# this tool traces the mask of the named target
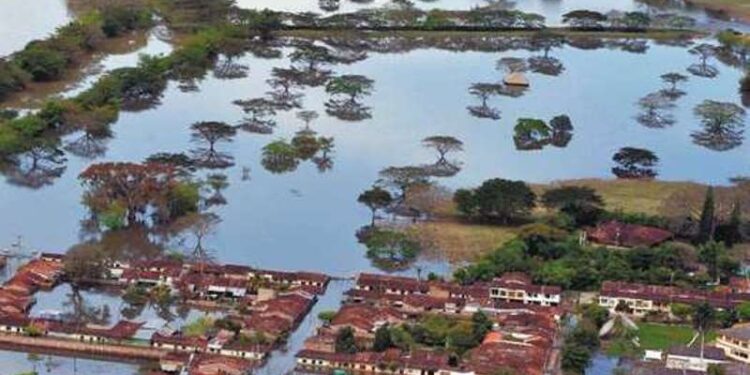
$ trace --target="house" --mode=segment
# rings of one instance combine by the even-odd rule
[[[352,354],[342,353],[319,352],[304,350],[297,354],[297,365],[300,370],[307,371],[313,371],[330,372],[336,369],[350,370],[359,373],[383,373],[417,375],[456,375],[460,374],[464,375],[475,374],[471,371],[463,368],[450,366],[447,354],[416,350],[408,354],[397,349],[389,349],[382,353],[374,352],[360,352]]]
[[[670,240],[675,236],[669,231],[660,228],[624,223],[617,221],[609,221],[600,224],[596,227],[587,229],[582,233],[582,241],[587,241],[606,246],[629,248],[636,247],[653,247]]]
[[[357,305],[344,305],[334,317],[330,323],[329,328],[332,332],[336,332],[341,328],[349,327],[353,329],[355,337],[373,339],[376,330],[381,327],[387,325],[394,325],[402,323],[405,321],[403,314],[392,308],[387,308]]]
[[[676,303],[695,305],[705,302],[717,309],[730,309],[748,299],[748,295],[722,291],[707,291],[665,286],[609,281],[605,281],[602,285],[599,298],[599,305],[613,311],[621,304],[627,306],[631,313],[636,316],[643,316],[650,312],[671,313],[671,304]]]
[[[169,373],[178,373],[189,363],[191,354],[186,353],[170,352],[161,358],[159,362],[161,371]]]
[[[156,332],[152,335],[150,342],[151,347],[172,351],[185,352],[194,352],[194,353],[207,351],[208,340],[202,337],[185,336],[178,332],[170,333]]]
[[[560,287],[554,286],[533,285],[529,276],[522,273],[506,273],[502,277],[494,279],[489,286],[489,297],[495,299],[507,302],[517,302],[525,304],[535,304],[545,306],[556,306],[560,304],[562,291]]]
[[[262,361],[272,349],[272,345],[268,344],[255,343],[240,339],[236,339],[224,345],[219,352],[220,355],[245,359],[257,361]]]
[[[724,351],[724,353],[728,358],[748,364],[750,364],[750,324],[741,324],[719,331],[717,337],[716,346]]]
[[[668,350],[666,356],[666,368],[672,369],[697,371],[706,372],[709,365],[716,365],[726,363],[726,357],[724,351],[718,347],[706,346],[702,349],[699,344],[693,347],[681,346],[672,347]]]

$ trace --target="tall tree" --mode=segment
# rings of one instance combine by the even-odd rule
[[[699,223],[698,234],[696,239],[698,243],[704,243],[713,240],[715,232],[716,222],[714,190],[712,186],[709,186],[707,190],[702,209]]]

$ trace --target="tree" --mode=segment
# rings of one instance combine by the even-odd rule
[[[371,79],[361,75],[344,75],[337,77],[335,77],[328,82],[326,86],[326,92],[332,95],[337,95],[348,96],[349,102],[354,102],[363,96],[369,95],[372,93],[374,81]]]
[[[372,211],[372,217],[371,226],[374,227],[377,210],[386,208],[393,202],[393,198],[389,192],[377,186],[373,186],[372,188],[361,193],[358,198],[358,202],[367,206]]]
[[[382,352],[392,347],[392,343],[391,339],[390,330],[387,325],[381,325],[375,332],[375,336],[373,346],[373,350],[376,352]]]
[[[571,216],[577,225],[591,225],[595,224],[598,218],[603,212],[604,201],[596,191],[588,187],[576,186],[565,186],[548,190],[543,193],[541,201],[544,206],[551,209],[556,209],[566,214]]]
[[[528,66],[525,60],[520,58],[510,57],[505,57],[498,60],[496,65],[496,69],[503,70],[507,73],[524,72],[528,70]]]
[[[623,21],[626,27],[631,30],[642,30],[646,28],[650,25],[651,21],[651,17],[647,13],[636,11],[632,12],[627,12],[624,17]]]
[[[48,42],[42,41],[32,41],[22,51],[18,52],[14,58],[14,62],[18,64],[22,69],[30,74],[34,81],[49,81],[58,79],[63,73],[68,63],[66,56],[60,51],[53,48]]]
[[[379,172],[380,177],[378,181],[382,184],[388,187],[392,187],[399,190],[399,195],[397,199],[399,203],[403,202],[407,197],[407,193],[410,187],[417,185],[425,184],[429,183],[429,177],[424,169],[425,168],[414,166],[405,166],[403,167],[387,167]]]
[[[680,83],[686,82],[688,79],[688,77],[682,74],[675,72],[672,72],[661,75],[661,80],[670,86],[667,89],[663,91],[669,98],[673,98],[675,99],[685,94],[684,91],[679,90],[678,85]]]
[[[461,213],[470,218],[478,218],[484,221],[508,224],[513,221],[521,220],[527,218],[535,204],[536,196],[524,181],[513,181],[496,178],[485,181],[479,188],[471,190],[461,189],[457,190],[454,197],[458,209]]]
[[[300,162],[297,156],[297,150],[293,145],[282,139],[271,142],[263,147],[261,163],[265,169],[274,174],[284,173],[294,171],[298,166]]]
[[[630,179],[647,179],[654,178],[657,174],[655,167],[658,163],[659,159],[651,150],[629,147],[623,147],[613,156],[613,160],[619,165],[611,169],[613,174],[619,178]]]
[[[716,55],[716,47],[706,43],[702,43],[689,50],[690,53],[699,57],[701,63],[691,65],[688,69],[689,72],[697,76],[711,78],[715,77],[719,72],[717,68],[708,64],[708,59]]]
[[[552,132],[550,142],[553,146],[558,147],[566,147],[571,140],[573,136],[572,132],[574,128],[571,119],[566,115],[558,115],[550,120],[550,125]]]
[[[699,131],[695,131],[691,135],[695,143],[715,151],[726,151],[740,146],[744,138],[744,131],[746,111],[741,107],[733,103],[706,100],[695,107],[694,114],[700,118],[703,128]]]
[[[180,194],[180,189],[186,189],[190,192],[197,190],[190,180],[180,173],[178,169],[171,165],[155,163],[138,164],[134,163],[101,163],[91,165],[78,176],[86,190],[82,201],[89,207],[95,218],[104,213],[116,205],[122,208],[122,219],[127,227],[143,222],[146,214],[152,212],[155,223],[165,223],[175,219],[185,213],[196,211],[199,196],[191,194],[186,195]]]
[[[500,119],[500,114],[499,110],[488,106],[488,100],[490,97],[500,95],[503,91],[503,87],[501,84],[491,83],[473,83],[469,89],[469,93],[481,100],[481,105],[477,106],[471,106],[467,107],[471,115],[472,115],[478,118],[487,118],[495,120]]]
[[[94,280],[99,280],[106,277],[109,269],[106,265],[107,257],[102,247],[94,243],[82,243],[71,248],[66,254],[64,265],[64,271],[66,276],[76,288],[82,283]]]
[[[545,59],[549,57],[549,53],[553,48],[557,48],[562,47],[565,39],[563,35],[554,32],[547,29],[543,29],[534,33],[531,38],[531,45],[536,49],[540,49],[544,52],[543,57]]]
[[[541,149],[550,142],[551,134],[551,129],[543,120],[528,118],[520,118],[514,128],[514,142],[518,150],[536,150]]]
[[[233,158],[229,155],[224,153],[218,152],[215,148],[216,143],[223,142],[232,142],[233,138],[236,134],[236,128],[223,122],[217,122],[211,121],[209,122],[199,122],[195,123],[191,126],[192,132],[192,138],[195,142],[206,143],[208,147],[202,147],[195,150],[194,152],[197,165],[209,168],[225,168],[233,165]]]
[[[330,324],[331,322],[335,317],[337,313],[336,311],[321,311],[318,315],[318,319],[320,320],[326,324]]]
[[[454,137],[450,136],[437,135],[424,138],[421,143],[426,147],[435,149],[439,153],[439,158],[436,164],[442,164],[447,163],[446,155],[451,152],[456,152],[463,151],[463,142]]]
[[[394,269],[403,267],[407,265],[416,258],[419,252],[419,246],[416,242],[411,240],[406,234],[398,231],[382,229],[375,229],[370,232],[365,240],[365,244],[367,248],[367,256],[378,266],[388,269]]]
[[[354,331],[351,327],[346,327],[340,328],[336,334],[335,343],[335,349],[336,353],[355,354],[358,350],[354,335]]]
[[[300,46],[289,55],[291,61],[300,65],[308,71],[317,71],[321,65],[331,64],[334,60],[334,58],[331,54],[328,48],[315,45],[311,43],[305,43]]]
[[[305,126],[305,130],[310,128],[310,124],[319,117],[318,113],[316,111],[312,110],[307,110],[303,111],[300,111],[296,113],[296,117],[304,122]]]
[[[666,113],[664,112],[675,107],[675,105],[672,100],[661,92],[653,92],[638,100],[638,104],[643,112],[636,116],[637,121],[642,125],[651,128],[662,128],[673,125],[675,121],[673,117],[670,113]]]
[[[696,239],[698,243],[705,243],[711,241],[714,237],[716,226],[715,220],[716,222],[714,190],[712,186],[709,186],[707,190],[702,209],[699,224],[698,235]]]
[[[189,259],[193,262],[197,263],[201,267],[200,271],[202,272],[205,265],[213,263],[214,259],[213,252],[205,246],[204,242],[207,237],[215,234],[216,227],[221,223],[221,218],[217,215],[213,213],[191,213],[176,220],[173,226],[173,230],[179,231],[192,238],[193,246],[187,249]]]
[[[232,103],[239,106],[250,116],[245,118],[240,126],[243,130],[255,133],[264,134],[269,134],[273,132],[273,128],[276,124],[275,120],[268,118],[275,115],[276,115],[277,104],[272,101],[265,98],[253,98],[255,99],[243,100],[236,100]]]
[[[713,241],[709,241],[700,246],[698,250],[698,258],[707,268],[709,276],[718,283],[724,278],[733,275],[735,271],[739,268],[736,262],[731,259],[724,244]]]
[[[730,214],[729,221],[716,227],[716,238],[723,243],[729,248],[733,247],[736,244],[742,242],[743,238],[742,227],[743,223],[742,218],[741,202],[738,198],[732,206],[732,210]]]
[[[670,313],[680,320],[685,321],[694,314],[694,307],[690,305],[681,303],[672,303],[670,306]]]
[[[710,329],[713,325],[716,317],[716,313],[714,309],[706,301],[696,306],[693,316],[693,327],[698,331],[701,336],[701,358],[703,358],[703,353],[705,341],[705,335],[706,331]]]
[[[371,117],[370,111],[369,107],[364,106],[358,102],[358,99],[371,94],[373,89],[374,81],[371,79],[361,75],[343,75],[332,79],[326,84],[326,92],[332,96],[330,100],[326,102],[326,112],[330,115],[346,121],[360,121]],[[339,99],[342,95],[345,99]]]
[[[750,302],[743,302],[738,305],[736,309],[738,313],[740,320],[745,321],[749,321],[750,319]]]
[[[563,15],[562,22],[568,24],[572,27],[580,29],[598,29],[602,28],[602,22],[606,21],[606,16],[603,14],[598,12],[587,10],[574,10]]]

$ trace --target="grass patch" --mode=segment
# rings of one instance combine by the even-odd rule
[[[652,180],[581,179],[579,180],[565,180],[546,185],[535,185],[534,189],[538,194],[542,194],[544,190],[551,187],[572,185],[589,187],[597,191],[603,197],[607,209],[633,213],[642,213],[652,215],[664,215],[663,205],[668,198],[674,194],[682,192],[687,192],[702,197],[707,186],[691,182],[679,182]]]
[[[452,263],[474,261],[484,254],[501,246],[516,236],[517,228],[472,224],[454,221],[441,221],[417,223],[408,229],[409,235],[420,243],[426,256],[432,256],[447,260]]]
[[[202,336],[211,328],[213,327],[214,321],[211,317],[204,316],[199,318],[192,322],[184,326],[182,330],[184,335],[193,337]]]
[[[688,344],[696,332],[691,326],[683,325],[668,325],[649,323],[643,323],[639,325],[638,335],[642,349],[647,350],[665,350],[676,345],[684,345]],[[706,342],[712,342],[716,337],[716,333],[712,331],[706,334]]]

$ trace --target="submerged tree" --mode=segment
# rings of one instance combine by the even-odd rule
[[[269,117],[276,115],[277,106],[275,102],[264,98],[256,98],[247,100],[235,100],[233,104],[240,106],[248,116],[242,122],[239,126],[241,129],[252,133],[265,134],[271,134],[276,125],[276,121]]]
[[[408,191],[411,187],[429,183],[429,177],[424,168],[415,166],[405,166],[403,167],[387,167],[379,172],[379,183],[385,186],[397,189],[399,194],[397,198],[398,204],[406,200]]]
[[[300,84],[308,86],[315,87],[322,85],[329,79],[331,72],[330,70],[323,69],[323,67],[332,64],[335,60],[328,48],[315,45],[311,43],[305,43],[296,48],[289,56],[291,61],[296,65],[294,69],[296,77],[296,81]]]
[[[0,171],[5,175],[8,182],[12,184],[33,189],[38,189],[44,186],[51,185],[55,179],[60,178],[66,169],[64,153],[57,146],[57,142],[49,139],[33,140],[31,145],[27,147],[27,151],[7,157],[4,163],[0,162]]]
[[[542,30],[531,36],[531,46],[535,49],[543,50],[543,55],[539,56],[533,56],[528,59],[528,64],[529,68],[532,72],[546,75],[555,76],[561,74],[564,69],[562,62],[556,58],[549,56],[550,51],[554,48],[560,48],[563,44],[565,39],[562,35],[546,30]]]
[[[261,163],[265,169],[272,173],[277,174],[295,171],[299,164],[299,160],[297,157],[297,151],[293,145],[283,140],[277,140],[263,147]]]
[[[744,123],[746,112],[743,108],[735,104],[731,103],[707,100],[696,106],[694,110],[695,115],[701,119],[702,129],[691,134],[694,143],[715,151],[726,151],[732,149],[741,145],[744,138]]]
[[[81,133],[79,137],[66,143],[64,149],[72,154],[80,157],[93,159],[102,156],[106,153],[108,140],[113,136],[109,124],[114,121],[115,113],[114,109],[107,107],[95,108],[85,111],[76,111],[65,115],[65,122],[74,126]]]
[[[619,178],[628,179],[648,179],[656,177],[658,173],[655,168],[659,160],[657,156],[650,150],[631,147],[623,147],[613,157],[613,161],[617,162],[617,166],[612,168],[613,174]]]
[[[386,209],[393,201],[393,198],[388,191],[378,186],[373,186],[371,189],[367,190],[360,194],[357,200],[360,203],[366,206],[370,209],[372,214],[371,227],[375,226],[376,215],[378,210]]]
[[[245,47],[245,40],[238,38],[225,38],[219,45],[220,54],[214,66],[213,72],[215,77],[219,79],[236,79],[248,77],[249,67],[238,63],[237,59],[243,55]]]
[[[668,111],[675,107],[675,105],[670,98],[669,98],[661,92],[657,92],[651,93],[640,99],[639,98],[638,105],[643,111],[636,116],[636,120],[642,125],[651,128],[663,128],[673,125],[675,121],[671,113],[667,112]]]
[[[527,118],[521,118],[518,121],[514,129],[514,142],[518,150],[537,150],[541,149],[550,142],[551,134],[551,129],[543,120]]]
[[[422,142],[425,147],[435,149],[438,153],[439,158],[436,164],[447,163],[446,155],[451,152],[458,152],[463,151],[463,142],[454,137],[450,136],[437,135],[435,136],[431,136],[423,139]]]
[[[333,153],[334,145],[334,137],[318,137],[319,153],[311,159],[315,163],[319,172],[323,173],[332,169],[334,164],[333,159],[331,155]]]
[[[222,195],[222,190],[226,189],[229,185],[228,179],[227,175],[220,173],[209,174],[206,178],[206,183],[212,190],[212,195],[206,198],[205,201],[206,206],[225,205],[227,202],[226,198]]]
[[[371,117],[370,108],[362,105],[357,101],[363,97],[371,94],[373,90],[374,80],[361,75],[343,75],[332,79],[326,84],[326,92],[332,96],[326,103],[326,112],[330,115],[345,121],[360,121]]]
[[[210,121],[208,122],[202,122],[194,123],[191,127],[193,141],[207,145],[207,147],[200,147],[193,150],[194,158],[197,166],[207,168],[226,168],[235,164],[231,155],[216,150],[216,144],[222,142],[228,143],[233,141],[233,138],[236,134],[236,128],[223,122],[218,122]]]
[[[155,224],[167,223],[185,214],[197,211],[199,198],[198,187],[186,177],[176,168],[168,164],[154,163],[137,164],[133,163],[102,163],[91,165],[78,176],[85,189],[83,201],[89,208],[94,218],[100,223],[108,227],[130,227],[146,222],[150,217]]]
[[[550,119],[550,125],[552,132],[552,134],[550,142],[553,146],[562,148],[567,146],[572,139],[574,127],[570,118],[566,115],[560,115]]]
[[[690,53],[698,56],[700,60],[700,64],[694,64],[688,67],[688,71],[694,75],[702,77],[712,78],[717,76],[719,73],[718,69],[714,66],[708,64],[708,60],[712,57],[716,55],[716,47],[709,44],[703,43],[694,47],[689,51]]]
[[[495,83],[473,83],[469,89],[469,93],[481,100],[481,105],[477,106],[468,106],[467,109],[472,116],[479,118],[486,118],[496,120],[500,119],[500,111],[495,108],[489,107],[488,103],[488,99],[493,96],[499,96],[503,91],[503,85]]]
[[[272,69],[272,77],[265,81],[275,90],[268,93],[278,110],[289,110],[301,107],[301,99],[304,95],[301,93],[293,90],[301,85],[297,80],[297,71],[275,68]]]
[[[319,115],[316,111],[312,110],[303,110],[305,111],[300,111],[296,113],[296,117],[304,122],[304,129],[310,129],[310,124],[319,117]]]
[[[665,96],[673,100],[675,100],[685,95],[686,93],[678,88],[678,84],[688,81],[688,77],[682,74],[674,72],[670,72],[662,75],[661,76],[662,81],[669,85],[669,87],[661,91]]]
[[[505,71],[507,73],[525,72],[529,69],[525,59],[510,57],[504,57],[497,61],[496,65],[496,69]]]

